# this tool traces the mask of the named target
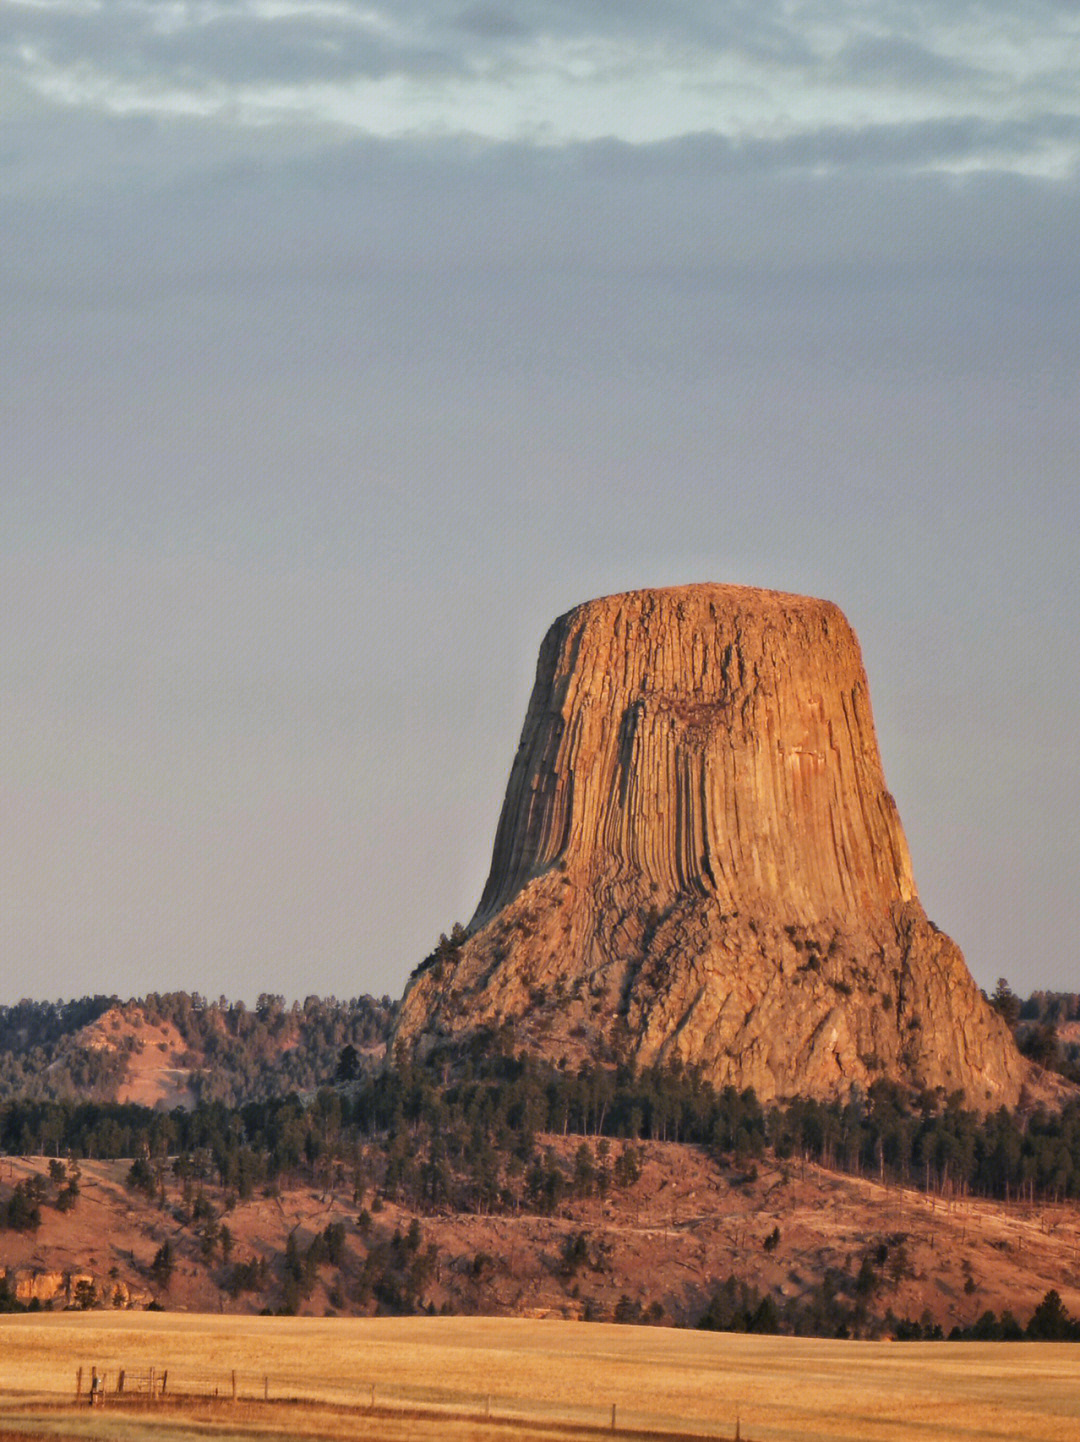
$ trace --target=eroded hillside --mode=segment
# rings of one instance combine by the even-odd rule
[[[55,1100],[77,1098],[144,1105],[164,1111],[217,1100],[228,1105],[312,1090],[334,1078],[343,1051],[349,1047],[357,1073],[381,1062],[396,1008],[388,998],[361,997],[348,1001],[312,996],[288,1005],[280,995],[263,994],[251,1010],[241,1002],[209,1001],[196,993],[170,992],[128,1000],[99,996],[63,1003],[24,1002],[0,1009],[0,1102],[12,1098]]]
[[[1074,1207],[935,1198],[908,1188],[832,1173],[811,1163],[764,1160],[748,1168],[715,1160],[702,1148],[674,1143],[604,1144],[572,1137],[542,1136],[540,1150],[569,1177],[592,1176],[546,1215],[511,1209],[498,1214],[404,1207],[342,1172],[329,1172],[323,1186],[287,1185],[242,1200],[209,1179],[182,1180],[169,1173],[152,1197],[127,1185],[130,1162],[82,1162],[78,1205],[65,1213],[45,1204],[43,1225],[35,1232],[0,1231],[0,1253],[18,1299],[49,1305],[143,1306],[152,1300],[169,1309],[249,1312],[286,1307],[306,1314],[417,1311],[570,1317],[693,1324],[733,1276],[775,1306],[777,1318],[796,1311],[826,1334],[848,1325],[871,1334],[888,1326],[888,1316],[932,1319],[944,1328],[971,1324],[988,1309],[1026,1319],[1048,1290],[1056,1289],[1071,1312],[1080,1312],[1080,1259]],[[3,1164],[4,1185],[49,1173],[43,1159],[7,1159]],[[609,1180],[602,1195],[597,1177],[606,1170]]]

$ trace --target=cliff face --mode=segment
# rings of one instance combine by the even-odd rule
[[[884,781],[858,643],[841,612],[825,601],[735,587],[696,586],[610,597],[582,605],[556,621],[543,642],[533,691],[495,842],[491,873],[465,943],[416,975],[405,995],[396,1037],[421,1048],[480,1027],[513,1025],[517,1042],[572,1062],[623,1055],[644,1064],[675,1058],[699,1065],[716,1085],[753,1086],[760,1096],[840,1095],[883,1076],[914,1086],[963,1091],[978,1108],[1015,1104],[1030,1074],[1001,1019],[984,1003],[955,945],[928,921],[919,903],[900,819]]]

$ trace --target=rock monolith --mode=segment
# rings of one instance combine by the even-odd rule
[[[571,1064],[612,1061],[693,1064],[716,1086],[753,1087],[760,1098],[844,1096],[883,1077],[915,1090],[959,1092],[978,1110],[1015,1105],[1034,1077],[1003,1022],[975,986],[958,947],[927,919],[919,900],[902,826],[883,775],[859,645],[842,612],[826,601],[735,586],[699,585],[612,596],[580,605],[554,622],[542,644],[532,696],[508,785],[487,885],[469,927],[417,969],[403,1000],[395,1041],[423,1052],[485,1029],[505,1029],[513,1044]]]

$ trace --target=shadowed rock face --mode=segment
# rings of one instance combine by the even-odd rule
[[[491,872],[465,944],[417,974],[405,995],[396,1037],[423,1048],[482,1027],[513,1025],[517,1043],[575,1063],[623,1056],[644,1064],[676,1058],[699,1066],[715,1085],[753,1086],[760,1097],[841,1095],[884,1076],[915,1087],[961,1089],[979,1109],[1015,1104],[1032,1071],[1017,1053],[1007,1029],[974,986],[958,948],[927,920],[918,899],[900,819],[884,781],[858,642],[839,609],[823,601],[744,588],[706,585],[612,596],[582,605],[556,621],[543,642],[533,691],[495,842]]]

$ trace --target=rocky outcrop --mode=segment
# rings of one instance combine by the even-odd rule
[[[65,1308],[81,1308],[91,1306],[111,1306],[115,1308],[128,1308],[146,1305],[151,1299],[151,1294],[144,1290],[133,1290],[124,1281],[117,1278],[104,1279],[85,1271],[36,1270],[27,1268],[20,1268],[8,1273],[8,1282],[17,1301],[25,1306],[34,1303]]]
[[[68,1274],[60,1271],[35,1271],[27,1269],[18,1269],[8,1278],[15,1297],[20,1304],[28,1304],[34,1301],[44,1304],[50,1303],[59,1296],[65,1303],[68,1299]]]
[[[883,1076],[918,1089],[960,1090],[978,1109],[1015,1105],[1036,1074],[1018,1055],[1007,1028],[974,985],[957,946],[928,921],[920,905],[899,815],[885,786],[858,642],[840,610],[825,601],[745,588],[705,585],[613,596],[579,606],[555,622],[542,644],[536,679],[499,825],[488,883],[464,941],[442,949],[414,975],[403,1001],[395,1040],[423,1051],[483,1028],[512,1027],[515,1043],[576,1063],[621,1057],[643,1064],[677,1060],[697,1065],[717,1085],[752,1086],[761,1097],[844,1095]]]

